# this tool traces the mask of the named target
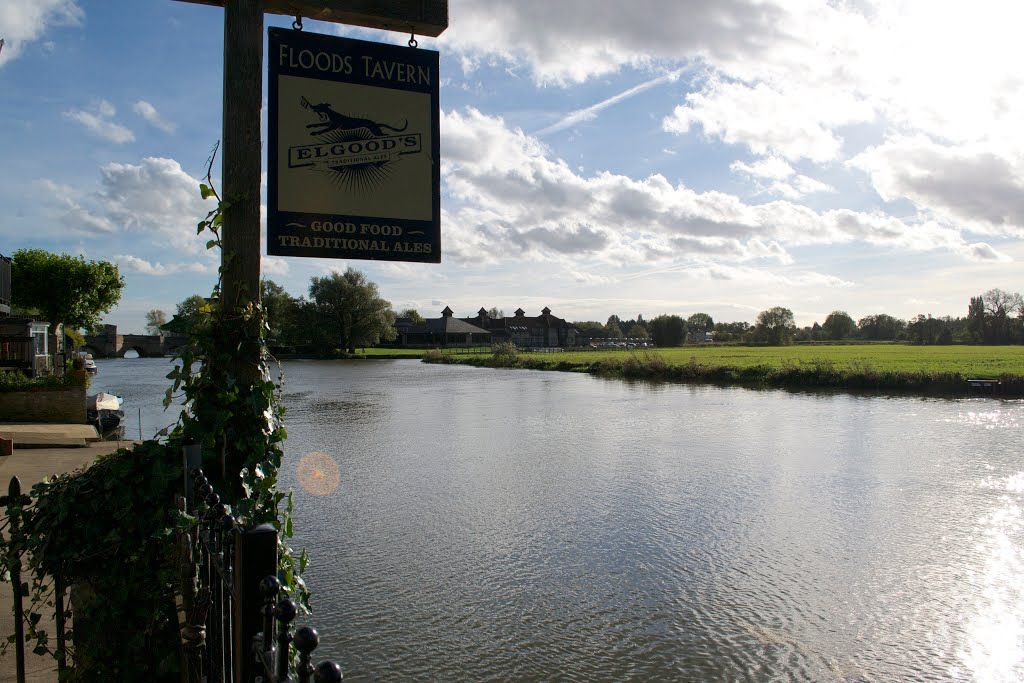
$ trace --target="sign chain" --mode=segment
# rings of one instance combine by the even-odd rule
[[[295,19],[292,24],[292,28],[297,31],[303,31],[303,26],[301,14],[296,14]]]
[[[415,38],[415,37],[414,33],[410,33],[410,38],[408,42],[408,46],[411,48],[417,48],[418,46],[418,42]]]

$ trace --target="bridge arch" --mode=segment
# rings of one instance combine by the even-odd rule
[[[138,358],[144,358],[148,357],[146,350],[143,346],[129,345],[124,345],[119,352],[119,358],[126,358],[128,352],[133,351],[136,353]]]

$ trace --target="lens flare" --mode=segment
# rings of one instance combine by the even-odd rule
[[[328,495],[336,490],[340,481],[340,473],[337,465],[331,456],[322,452],[312,452],[302,456],[297,465],[297,480],[302,488],[308,493],[315,496],[323,496]]]

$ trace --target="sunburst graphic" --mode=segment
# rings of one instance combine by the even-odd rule
[[[331,175],[332,180],[336,185],[345,190],[366,193],[383,183],[393,172],[390,162],[384,161],[367,164],[337,167],[331,167],[328,171]]]
[[[348,192],[367,193],[384,183],[393,173],[393,160],[361,164],[330,167],[323,172],[330,174],[333,183],[341,189]],[[376,139],[368,130],[360,128],[343,131],[337,130],[329,131],[319,136],[322,140],[332,143],[341,143]]]
[[[311,452],[301,457],[297,465],[297,479],[301,487],[308,493],[314,496],[325,496],[335,492],[340,482],[340,474],[338,466],[331,456],[323,452]]]

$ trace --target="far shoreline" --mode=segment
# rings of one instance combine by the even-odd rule
[[[878,345],[868,349],[861,345],[824,347],[760,347],[733,354],[739,362],[720,358],[721,348],[698,347],[625,351],[495,354],[455,354],[437,350],[423,355],[424,362],[468,365],[482,367],[585,373],[602,378],[613,379],[814,391],[819,390],[933,397],[985,397],[1014,399],[1024,397],[1024,347],[944,347],[948,354],[949,349],[971,349],[970,355],[982,358],[958,360],[936,357],[935,347],[896,345]],[[968,380],[998,380],[995,386],[972,386]],[[855,348],[863,358],[843,358],[848,348]],[[879,349],[897,349],[893,359]],[[990,356],[1003,362],[991,362]]]

